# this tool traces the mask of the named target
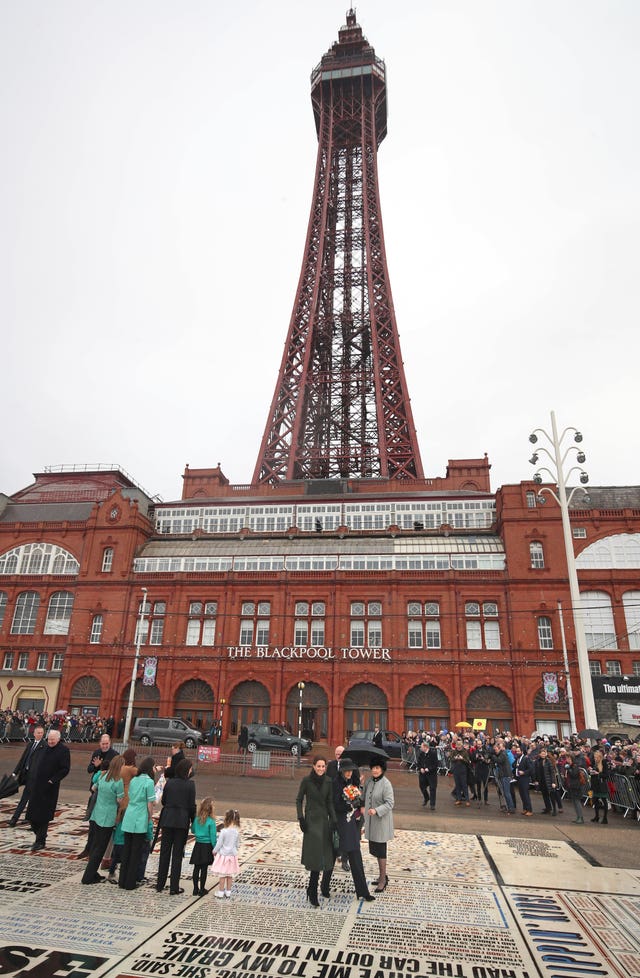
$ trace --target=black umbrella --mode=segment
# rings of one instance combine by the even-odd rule
[[[343,758],[349,758],[355,762],[358,766],[371,766],[370,762],[375,758],[382,759],[385,761],[389,761],[389,755],[383,750],[373,745],[365,745],[354,747],[350,746],[346,748],[343,754]]]
[[[592,728],[587,728],[583,730],[578,732],[577,736],[581,739],[589,739],[594,740],[601,739],[603,735],[599,730]]]
[[[0,799],[9,797],[18,792],[20,786],[17,778],[11,774],[4,774],[0,780]]]

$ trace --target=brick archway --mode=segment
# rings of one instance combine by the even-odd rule
[[[511,728],[513,717],[513,706],[508,696],[501,690],[493,686],[485,685],[477,688],[471,692],[467,700],[466,709],[466,716],[462,718],[471,720],[481,718],[487,720],[487,733],[494,734],[498,731],[503,731]]]
[[[238,684],[233,691],[229,699],[230,717],[230,726],[229,733],[236,736],[241,725],[253,722],[269,722],[270,718],[269,713],[271,705],[270,695],[266,687],[260,681],[248,680]]]

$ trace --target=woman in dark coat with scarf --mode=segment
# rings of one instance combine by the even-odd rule
[[[309,775],[302,779],[296,800],[297,816],[303,835],[301,862],[310,873],[307,896],[312,906],[318,907],[318,884],[321,871],[323,873],[321,891],[324,896],[329,896],[329,887],[335,858],[332,837],[332,831],[337,827],[333,799],[332,781],[326,777],[326,758],[317,756],[312,760],[312,770]]]
[[[345,796],[344,792],[347,787],[355,787],[351,778],[356,765],[350,760],[343,757],[337,775],[333,782],[333,795],[334,807],[337,819],[340,847],[340,852],[346,855],[349,863],[357,897],[369,902],[375,900],[368,890],[360,846],[360,838],[362,794],[350,802]]]

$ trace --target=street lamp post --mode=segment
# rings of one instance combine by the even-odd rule
[[[221,698],[219,702],[220,702],[220,708],[218,730],[218,746],[220,746],[222,741],[223,718],[224,706],[226,701],[225,698]]]
[[[570,717],[571,729],[573,732],[577,732],[575,712],[573,698],[566,643],[563,617],[562,604],[558,601],[558,607],[563,653],[563,659],[566,682],[566,692]]]
[[[135,687],[137,676],[140,652],[143,634],[143,629],[146,610],[147,589],[143,587],[141,590],[143,596],[140,606],[136,629],[135,646],[135,653],[129,695],[123,739],[123,743],[124,749],[128,748],[132,718],[135,693]]]
[[[298,721],[298,737],[301,741],[302,733],[302,703],[303,691],[305,687],[305,683],[301,681],[297,684],[299,692]],[[301,755],[301,748],[299,743],[298,748],[298,764],[300,763]]]
[[[551,436],[543,428],[536,428],[528,440],[535,445],[538,441],[538,433],[542,434],[551,446],[553,454],[543,446],[537,448],[530,460],[531,465],[537,465],[540,453],[545,453],[554,468],[540,467],[534,475],[534,482],[540,485],[543,481],[541,472],[546,472],[557,485],[557,493],[547,485],[538,491],[539,502],[545,502],[544,492],[553,497],[560,507],[575,636],[578,667],[585,723],[586,727],[598,727],[591,677],[573,543],[569,515],[569,505],[576,491],[588,492],[584,487],[588,480],[588,474],[574,465],[565,473],[563,467],[571,451],[576,451],[576,460],[581,466],[586,459],[585,453],[574,445],[568,445],[563,452],[563,442],[568,433],[573,432],[573,441],[579,444],[583,438],[582,434],[573,427],[568,427],[558,436],[555,412],[551,411]],[[567,497],[566,481],[573,471],[579,471],[580,486],[574,487]]]

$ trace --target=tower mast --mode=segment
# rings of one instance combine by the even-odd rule
[[[318,137],[318,150],[313,196],[302,268],[278,379],[253,476],[253,485],[303,479],[382,478],[401,481],[424,478],[402,362],[386,260],[377,173],[377,149],[386,134],[386,68],[364,36],[352,8],[338,38],[311,75],[311,96]]]

